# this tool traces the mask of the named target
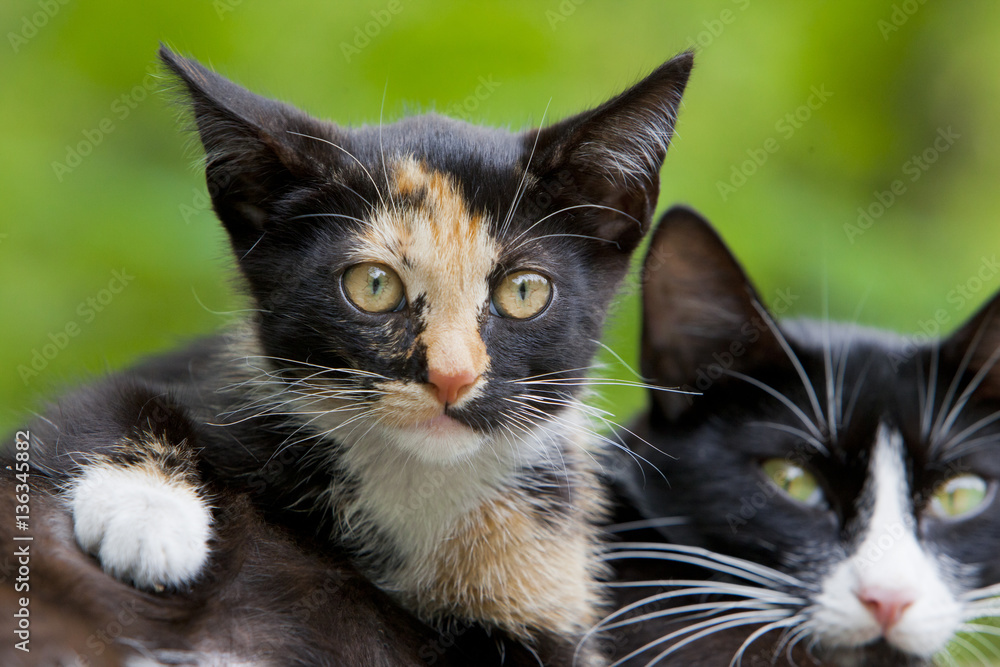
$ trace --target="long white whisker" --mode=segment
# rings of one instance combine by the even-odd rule
[[[1000,347],[997,347],[985,363],[974,376],[957,400],[955,404],[948,414],[937,433],[940,436],[949,431],[967,404],[973,393],[981,384],[988,374],[1000,359]]]
[[[716,632],[734,627],[778,620],[786,616],[788,612],[776,611],[752,611],[727,615],[721,618],[714,618],[690,625],[649,642],[608,666],[617,667],[650,650],[685,635],[691,636],[673,644],[666,650],[647,663],[647,667],[655,664],[670,654],[682,647]]]
[[[729,667],[737,667],[742,664],[742,658],[748,648],[758,639],[769,633],[776,629],[794,627],[802,623],[804,619],[796,617],[792,617],[786,620],[790,622],[780,621],[765,625],[752,633],[748,637],[741,645],[729,663]],[[792,624],[791,621],[797,621]]]
[[[541,218],[533,223],[516,237],[510,241],[510,245],[516,243],[538,225],[551,218],[562,213],[572,210],[584,208],[594,208],[613,212],[635,221],[637,225],[642,226],[641,221],[622,211],[611,207],[595,204],[580,204],[562,208]]]
[[[745,381],[763,390],[777,399],[796,415],[817,440],[822,440],[823,436],[814,422],[792,401],[783,394],[769,385],[757,379],[736,371],[728,370],[722,371],[728,375]]]
[[[823,352],[826,399],[826,419],[831,441],[836,442],[838,433],[836,409],[836,404],[833,356],[829,315],[829,302],[828,285],[824,277],[823,304]]]
[[[940,349],[938,345],[933,345],[930,350],[931,357],[928,372],[928,379],[924,396],[924,402],[921,407],[921,435],[926,440],[930,435],[936,393],[937,375],[939,368]],[[919,368],[922,371],[923,366],[921,361]]]
[[[830,453],[826,446],[809,433],[795,427],[775,422],[752,422],[752,424],[762,426],[776,430],[789,433],[798,436],[810,444],[813,448],[829,457]]]
[[[523,171],[521,179],[515,191],[515,194],[510,207],[501,227],[500,235],[502,236],[506,234],[513,219],[514,214],[519,206],[524,194],[527,190],[526,181],[541,132],[541,128],[544,124],[548,109],[551,103],[551,97],[543,112],[541,120],[539,124],[539,128],[536,132],[531,150]]]
[[[342,147],[326,139],[310,135],[289,130],[286,130],[286,133],[318,141],[329,145],[341,151],[357,163],[367,176],[373,185],[381,203],[384,208],[388,208],[380,190],[376,182],[369,171],[361,161],[349,151]]]
[[[976,331],[960,363],[943,399],[932,428],[930,438],[932,443],[937,441],[942,423],[957,391],[962,377],[965,373],[985,332],[985,325],[989,318],[985,318]]]
[[[720,631],[747,625],[753,625],[770,620],[772,622],[768,624],[768,631],[792,625],[796,625],[800,622],[788,617],[788,612],[775,612],[768,615],[764,612],[746,612],[742,614],[733,614],[726,617],[726,621],[707,628],[675,644],[655,657],[648,665],[653,666],[663,659],[683,647]]]
[[[644,377],[633,368],[613,349],[602,341],[595,339],[591,339],[592,342],[598,345],[614,357],[618,362],[618,363],[631,373],[634,377],[638,378],[641,382],[648,383],[652,382],[652,380]]]
[[[941,447],[941,452],[949,452],[954,446],[966,444],[973,441],[967,440],[972,436],[984,428],[1000,419],[1000,410],[979,420],[948,439]]]
[[[777,340],[795,369],[806,391],[811,405],[818,420],[816,425],[826,423],[816,392],[798,357],[792,349],[786,338],[767,310],[758,299],[754,298],[753,305],[765,322]],[[820,439],[823,438],[817,434]]]
[[[723,572],[767,586],[777,583],[802,589],[815,589],[815,585],[810,585],[798,578],[791,575],[748,560],[722,554],[700,547],[677,544],[638,542],[618,542],[607,546],[612,551],[606,555],[605,559],[640,558],[650,558],[664,560],[686,559],[695,558],[700,560],[695,563],[690,560],[680,560]]]

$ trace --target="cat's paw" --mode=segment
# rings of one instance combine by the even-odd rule
[[[208,559],[212,518],[211,509],[194,487],[180,480],[174,480],[156,472],[138,467],[123,468],[106,465],[94,465],[86,468],[81,478],[74,483],[69,493],[76,539],[81,547],[98,558],[104,570],[119,580],[134,583],[137,587],[153,590],[183,586],[198,576]]]

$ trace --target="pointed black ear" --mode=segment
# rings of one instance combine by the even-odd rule
[[[573,202],[600,205],[621,213],[596,208],[584,217],[590,227],[589,234],[616,243],[625,253],[634,250],[648,229],[659,193],[659,174],[674,130],[679,104],[693,64],[693,53],[685,52],[668,61],[631,88],[595,109],[580,114],[538,131],[536,146],[540,179],[558,185],[563,196]],[[537,138],[532,132],[527,138],[529,147]]]
[[[969,355],[967,370],[971,378],[982,372],[982,377],[976,390],[978,396],[991,399],[1000,399],[1000,293],[997,293],[957,330],[940,344],[942,361],[948,361],[957,368],[962,364],[965,356]]]
[[[336,128],[328,123],[317,120],[287,105],[258,96],[207,69],[194,60],[183,58],[161,45],[159,55],[167,69],[184,84],[206,155],[206,179],[216,213],[230,234],[237,253],[252,246],[275,215],[281,198],[295,187],[321,181],[324,177],[323,164],[327,170],[339,159],[336,149],[328,150],[326,142],[336,142]]]
[[[642,373],[657,385],[697,392],[707,391],[713,384],[728,381],[727,371],[747,372],[763,359],[784,358],[780,344],[766,321],[771,318],[740,265],[708,222],[692,209],[676,206],[664,214],[654,235],[644,263],[642,287],[643,298]],[[657,391],[653,395],[668,418],[675,419],[691,405],[693,396]]]

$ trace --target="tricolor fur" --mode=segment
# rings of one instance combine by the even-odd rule
[[[659,174],[691,63],[689,53],[671,60],[626,92],[599,107],[544,128],[511,134],[429,114],[351,131],[310,117],[286,105],[262,98],[165,49],[160,54],[185,91],[206,153],[206,175],[215,210],[227,232],[255,314],[239,331],[153,361],[67,399],[51,415],[78,413],[82,404],[97,406],[90,429],[55,418],[38,426],[38,452],[32,459],[64,484],[82,545],[105,561],[106,568],[148,587],[182,588],[197,579],[197,566],[211,551],[210,528],[191,520],[192,532],[169,541],[199,544],[184,562],[168,559],[157,574],[142,549],[117,546],[121,531],[105,529],[136,518],[136,507],[116,507],[94,487],[103,478],[158,487],[148,497],[169,495],[181,518],[186,501],[236,489],[250,493],[268,518],[307,536],[321,534],[376,583],[427,622],[476,622],[541,646],[556,640],[568,647],[596,618],[599,596],[598,528],[605,507],[595,465],[596,437],[583,393],[607,309],[646,230],[658,195]],[[365,311],[345,292],[348,269],[371,262],[397,275],[406,295],[396,309]],[[544,276],[552,290],[544,310],[522,320],[500,315],[490,297],[506,277],[519,270]],[[153,475],[162,447],[185,449],[197,464],[196,482],[166,466]],[[155,544],[174,528],[168,521],[134,526],[137,544]],[[117,460],[127,442],[146,443],[130,451],[146,463]],[[188,495],[175,493],[178,479],[186,480]],[[129,552],[141,563],[118,563]]]

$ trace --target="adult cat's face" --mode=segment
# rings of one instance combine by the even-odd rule
[[[647,516],[676,516],[682,523],[661,530],[674,545],[661,547],[669,559],[680,558],[687,544],[743,559],[731,563],[748,589],[740,592],[721,583],[716,591],[743,601],[716,618],[733,626],[706,623],[701,630],[751,627],[727,652],[727,661],[742,648],[743,665],[758,657],[784,661],[783,649],[801,643],[828,665],[925,665],[976,618],[995,614],[999,606],[987,600],[1000,580],[1000,503],[996,492],[1000,475],[1000,320],[996,300],[952,337],[940,343],[919,346],[898,336],[849,326],[810,322],[775,323],[729,252],[707,224],[690,211],[677,210],[667,215],[656,235],[647,264],[645,292],[644,372],[659,384],[704,392],[699,397],[659,394],[639,433],[671,458],[638,443],[636,447],[662,470],[671,486],[647,472],[644,488],[636,479],[631,492]],[[724,567],[715,556],[702,554],[694,559],[718,574]],[[681,636],[648,649],[647,660],[686,637]],[[973,655],[990,655],[993,649],[962,639]],[[773,634],[752,636],[751,630],[768,625]],[[675,616],[661,617],[660,637]],[[677,605],[699,602],[688,597],[675,600]]]
[[[518,134],[477,127],[439,116],[412,117],[390,125],[346,130],[249,93],[194,63],[163,51],[164,62],[186,83],[208,159],[206,170],[214,206],[229,234],[241,268],[260,307],[259,337],[267,357],[268,379],[286,383],[280,409],[308,414],[316,427],[346,440],[372,433],[430,461],[449,461],[469,455],[491,439],[519,440],[525,429],[559,420],[555,416],[577,393],[572,381],[590,361],[608,304],[649,221],[658,191],[658,177],[691,61],[687,54],[669,62],[630,90],[598,108],[547,128]]]

